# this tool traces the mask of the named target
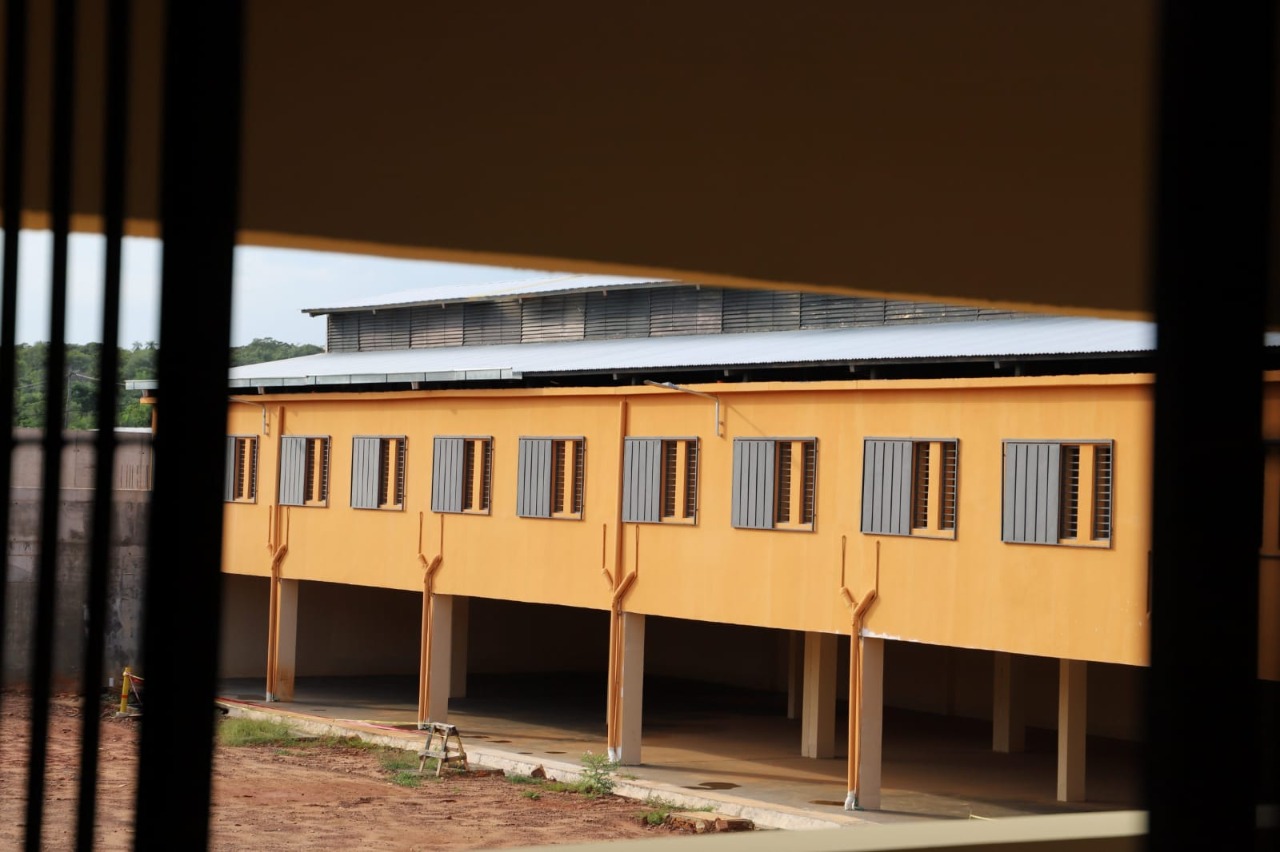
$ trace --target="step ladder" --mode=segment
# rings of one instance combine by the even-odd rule
[[[461,764],[463,771],[469,771],[469,764],[456,726],[444,723],[427,722],[424,729],[427,733],[427,739],[423,747],[418,753],[420,760],[418,772],[422,774],[425,770],[426,761],[430,758],[437,758],[437,765],[435,775],[439,777],[447,765]]]

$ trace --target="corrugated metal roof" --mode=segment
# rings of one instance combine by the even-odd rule
[[[800,331],[559,342],[383,351],[327,353],[232,368],[228,378],[230,387],[274,387],[419,382],[466,382],[564,374],[631,372],[648,370],[856,364],[920,361],[976,360],[1150,353],[1155,349],[1155,323],[1076,317],[1045,317],[1020,319]],[[154,389],[155,380],[137,380],[126,383],[129,389]],[[1265,345],[1280,348],[1280,333],[1268,333]]]
[[[304,308],[303,312],[316,316],[324,314],[377,308],[406,307],[418,305],[431,305],[472,300],[493,299],[531,295],[545,295],[592,290],[675,283],[663,279],[562,273],[542,277],[499,282],[441,284],[342,302],[325,307]]]
[[[233,368],[229,377],[232,387],[373,384],[414,381],[451,382],[519,378],[523,376],[691,368],[822,365],[827,364],[1090,355],[1151,352],[1156,344],[1154,323],[1075,317],[1040,318],[781,332],[558,342],[364,352],[327,353]],[[133,382],[134,388],[155,386]]]

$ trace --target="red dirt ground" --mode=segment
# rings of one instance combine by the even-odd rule
[[[385,850],[485,849],[669,835],[672,829],[647,827],[637,816],[645,809],[641,802],[612,796],[597,798],[541,790],[536,800],[525,794],[532,789],[496,775],[481,777],[456,774],[412,788],[395,785],[373,749],[312,745],[299,749],[218,746],[215,752],[210,848],[214,850],[311,850],[326,848]],[[102,710],[97,842],[95,849],[126,850],[131,847],[139,720],[113,719],[110,708]],[[81,714],[77,698],[58,695],[51,706],[43,849],[73,849]],[[0,718],[0,848],[21,848],[24,839],[28,704],[23,696],[5,693]]]

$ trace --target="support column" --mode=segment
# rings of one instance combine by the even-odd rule
[[[623,647],[620,698],[620,740],[617,759],[621,765],[641,765],[645,630],[645,615],[625,611],[621,616],[621,627]]]
[[[789,648],[788,653],[787,686],[787,719],[792,720],[800,718],[802,705],[804,666],[804,650],[805,646],[804,633],[797,631],[788,631]]]
[[[993,751],[1001,753],[1022,753],[1025,749],[1025,723],[1022,700],[1017,693],[1016,661],[1014,655],[1006,652],[994,652],[993,726]]]
[[[466,698],[469,618],[469,597],[454,595],[452,609],[452,654],[450,672],[450,682],[449,697],[454,698]]]
[[[1057,800],[1067,802],[1085,801],[1086,711],[1087,705],[1086,700],[1087,664],[1083,661],[1062,659],[1060,662],[1058,728],[1057,789]]]
[[[430,603],[431,609],[429,655],[427,662],[427,676],[429,683],[429,692],[427,706],[427,717],[430,722],[448,722],[448,702],[451,681],[452,645],[453,632],[452,621],[454,596],[433,594]]]
[[[299,581],[295,580],[281,579],[268,581],[277,584],[275,600],[270,603],[276,607],[274,642],[269,635],[269,660],[268,671],[270,675],[265,697],[267,701],[292,701],[294,697],[296,666],[296,652],[298,595]]]
[[[858,776],[857,805],[859,809],[878,809],[881,804],[881,770],[882,762],[884,639],[863,637],[861,641],[862,654],[859,668],[861,684],[859,710]]]
[[[836,690],[836,662],[837,636],[833,634],[806,632],[804,636],[804,659],[802,721],[802,756],[814,758],[834,758]]]

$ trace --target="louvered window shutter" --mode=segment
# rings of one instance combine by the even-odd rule
[[[739,528],[773,529],[774,505],[774,486],[776,442],[768,439],[735,439],[734,450],[732,509],[732,525]]]

